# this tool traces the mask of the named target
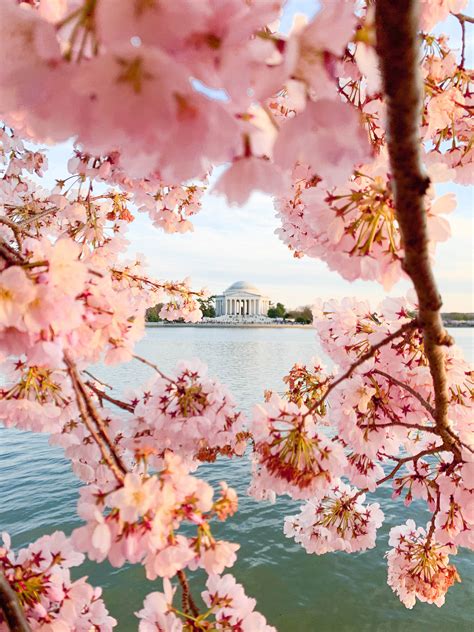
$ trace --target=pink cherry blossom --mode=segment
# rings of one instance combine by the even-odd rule
[[[325,179],[330,187],[342,183],[348,176],[356,165],[364,164],[369,156],[369,148],[359,124],[357,111],[347,104],[337,100],[323,99],[308,103],[303,113],[284,123],[275,145],[275,162],[283,168],[293,168],[297,162],[304,163],[309,166],[312,172]]]
[[[392,589],[407,608],[413,608],[417,599],[423,602],[434,603],[439,607],[444,604],[446,592],[454,583],[460,579],[455,567],[449,564],[449,554],[457,552],[454,547],[440,544],[428,538],[424,529],[416,526],[412,520],[408,520],[405,525],[391,529],[389,543],[393,548],[387,553],[388,565],[388,582]]]
[[[296,541],[302,545],[308,553],[323,554],[330,551],[342,550],[348,552],[363,550],[375,547],[376,530],[381,526],[384,516],[377,503],[364,506],[365,495],[358,494],[356,489],[349,487],[340,481],[335,483],[327,495],[321,499],[309,500],[302,506],[300,514],[285,518],[285,526],[284,530],[287,537],[294,537]]]

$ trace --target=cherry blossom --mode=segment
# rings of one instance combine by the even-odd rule
[[[304,405],[298,406],[290,402],[285,402],[274,393],[268,403],[256,407],[251,428],[255,444],[255,460],[260,470],[259,478],[254,481],[254,485],[270,488],[280,494],[286,493],[296,499],[305,499],[317,494],[324,494],[324,489],[342,472],[346,462],[344,453],[340,445],[328,438],[323,432],[319,431],[315,420]]]
[[[202,598],[208,609],[205,613],[199,616],[198,620],[203,629],[229,630],[247,632],[272,632],[277,629],[267,624],[265,618],[258,612],[254,610],[256,601],[245,594],[242,585],[237,583],[234,577],[229,574],[221,576],[213,574],[208,577],[206,584],[207,590],[202,592]],[[191,624],[192,617],[186,618],[186,614],[172,604],[175,590],[168,581],[164,580],[163,584],[164,592],[158,592],[150,593],[145,599],[143,609],[136,613],[140,620],[139,628],[140,632],[150,632],[158,629],[170,632],[177,632],[190,629],[187,624]]]
[[[364,506],[365,494],[358,495],[356,490],[339,481],[331,489],[328,495],[320,500],[309,500],[302,506],[300,514],[285,518],[285,536],[294,537],[296,541],[302,545],[308,553],[322,554],[331,551],[341,550],[351,552],[373,548],[375,544],[377,528],[381,526],[383,519],[383,514],[377,503],[370,505]]]
[[[241,442],[245,440],[243,415],[235,409],[235,400],[225,387],[207,375],[207,367],[198,361],[179,363],[174,375],[157,375],[151,383],[147,384],[143,392],[135,396],[137,400],[134,410],[135,416],[131,426],[131,448],[139,455],[143,452],[149,459],[153,453],[160,457],[165,450],[169,449],[185,458],[196,458],[202,460],[211,460],[218,454],[240,454],[242,450]]]
[[[405,525],[393,528],[390,532],[389,544],[394,547],[387,553],[388,565],[388,583],[407,608],[413,608],[417,599],[422,602],[433,603],[439,607],[444,604],[447,590],[460,579],[455,567],[449,564],[449,555],[456,552],[455,547],[440,544],[430,539],[423,527],[417,527],[412,520],[408,520]]]
[[[58,531],[42,537],[17,553],[11,550],[10,536],[3,532],[3,546],[0,546],[0,569],[15,592],[24,608],[28,623],[33,630],[88,629],[92,628],[104,632],[111,631],[118,622],[109,615],[101,596],[101,589],[94,588],[86,582],[86,576],[72,582],[69,569],[78,566],[82,563],[84,556],[75,550],[64,533]],[[0,612],[0,629],[5,631],[9,629]]]
[[[238,509],[237,493],[222,480],[218,491],[200,477],[199,465],[249,453],[252,473],[249,493],[261,502],[283,494],[305,502],[298,515],[285,518],[284,532],[311,553],[373,549],[384,516],[378,503],[366,499],[382,485],[409,508],[413,500],[423,503],[430,515],[426,530],[410,522],[391,530],[387,581],[408,609],[418,600],[442,605],[448,588],[460,579],[449,559],[459,547],[474,548],[472,407],[473,371],[442,326],[431,267],[437,244],[451,237],[446,215],[456,211],[455,195],[435,190],[440,183],[471,184],[473,175],[472,74],[466,54],[467,0],[422,0],[418,54],[407,39],[385,46],[383,3],[323,0],[313,19],[295,15],[289,34],[279,33],[282,0],[189,0],[173,3],[45,0],[34,2],[0,1],[2,67],[0,71],[0,300],[1,423],[4,427],[49,434],[50,444],[60,447],[82,485],[76,509],[81,522],[69,538],[57,530],[14,554],[7,534],[0,550],[0,566],[32,630],[111,630],[116,623],[106,610],[100,591],[83,578],[72,582],[69,571],[85,558],[117,566],[141,564],[148,579],[163,578],[164,592],[151,592],[138,613],[140,630],[224,629],[241,632],[274,631],[232,575],[221,575],[236,562],[239,544],[216,536],[213,522],[230,520]],[[200,320],[199,299],[210,296],[206,289],[195,289],[191,279],[162,279],[139,254],[128,259],[128,228],[139,212],[155,227],[170,233],[189,232],[210,182],[229,204],[244,205],[255,190],[272,196],[280,223],[277,233],[296,257],[316,257],[347,280],[374,280],[388,289],[408,275],[419,292],[374,306],[355,298],[316,302],[312,314],[320,345],[330,362],[329,372],[316,357],[308,365],[294,364],[283,378],[284,393],[267,391],[248,422],[231,393],[198,361],[180,362],[172,373],[135,354],[135,343],[144,335],[146,309],[160,305],[160,318],[194,323]],[[393,131],[394,99],[387,86],[411,78],[413,66],[388,77],[386,61],[401,59],[407,50],[419,63],[419,103],[397,103],[397,126],[412,108],[410,138],[398,139]],[[120,364],[134,360],[154,369],[154,378],[124,394],[95,377],[91,363]],[[402,141],[412,146],[403,156],[414,156],[409,222],[397,193],[404,185],[393,144]],[[74,142],[63,171],[48,163],[47,144]],[[460,28],[459,51],[437,27],[450,15]],[[204,571],[203,612],[192,594]],[[175,605],[174,577],[180,582],[181,605]],[[421,285],[409,263],[411,257],[423,273]],[[421,258],[412,242],[428,249]]]

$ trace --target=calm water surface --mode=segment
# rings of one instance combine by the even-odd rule
[[[216,531],[227,539],[240,543],[239,560],[231,571],[245,587],[248,594],[257,598],[258,608],[280,632],[419,632],[453,630],[460,632],[473,632],[474,556],[465,550],[455,559],[463,581],[449,591],[446,605],[440,609],[433,605],[417,604],[411,612],[403,607],[386,583],[386,565],[384,559],[390,527],[412,517],[421,525],[427,522],[427,514],[422,504],[413,503],[409,510],[391,500],[390,486],[384,486],[376,495],[387,517],[379,533],[377,549],[353,555],[334,553],[321,556],[307,555],[300,546],[285,538],[282,532],[283,516],[296,512],[299,504],[289,500],[278,500],[276,504],[258,503],[245,496],[249,478],[247,460],[223,461],[200,467],[199,473],[213,484],[226,479],[239,493],[239,512]],[[282,391],[281,378],[295,361],[307,362],[315,355],[321,355],[311,329],[203,329],[184,327],[149,329],[136,351],[169,371],[179,359],[199,358],[209,365],[209,372],[228,384],[245,412],[261,400],[264,388]],[[68,533],[79,523],[75,511],[79,486],[60,450],[48,445],[47,437],[2,429],[0,439],[0,529],[10,531],[16,548],[58,528]],[[106,564],[86,562],[75,575],[88,575],[92,584],[102,585],[108,608],[119,621],[118,632],[137,630],[137,620],[132,613],[140,608],[146,593],[161,589],[161,582],[148,582],[140,566],[112,569]],[[138,385],[152,374],[146,366],[135,364],[116,368],[98,367],[95,373],[120,389]],[[456,329],[451,332],[472,362],[474,347],[474,329]],[[195,590],[201,590],[201,575],[196,575]]]

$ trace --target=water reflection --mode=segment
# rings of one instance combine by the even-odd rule
[[[282,498],[275,505],[257,503],[245,495],[248,484],[248,463],[245,459],[237,461],[222,460],[215,464],[202,466],[200,473],[212,483],[225,479],[239,491],[240,505],[238,515],[217,528],[227,539],[241,543],[240,557],[233,571],[239,581],[244,583],[249,594],[257,598],[259,610],[282,632],[356,632],[441,631],[455,626],[458,632],[472,631],[473,555],[465,552],[456,559],[463,583],[452,587],[442,610],[421,603],[410,612],[402,606],[386,584],[386,566],[383,557],[390,527],[413,516],[420,524],[427,520],[422,504],[413,503],[409,510],[391,501],[390,487],[384,487],[376,495],[387,516],[375,550],[349,556],[340,552],[321,556],[309,556],[297,545],[282,535],[283,516],[296,511],[299,504]],[[281,377],[295,361],[307,362],[314,356],[322,356],[311,329],[231,329],[159,328],[148,330],[146,338],[138,345],[137,352],[159,364],[163,370],[171,370],[179,359],[198,357],[209,366],[209,372],[223,381],[230,387],[242,409],[249,413],[253,404],[261,400],[264,389],[282,390]],[[46,437],[2,429],[0,449],[0,526],[14,534],[14,546],[20,546],[58,527],[68,532],[78,523],[75,513],[78,483],[59,449],[49,446]],[[89,575],[90,581],[104,587],[104,595],[111,613],[119,620],[119,632],[135,630],[138,623],[132,612],[139,609],[146,593],[160,589],[160,582],[147,582],[141,567],[112,568],[87,561],[79,573]],[[132,366],[96,367],[95,373],[106,381],[124,389],[133,387],[147,379],[152,371],[143,365],[134,362]],[[468,356],[472,359],[474,342],[472,330],[457,329],[452,332]]]

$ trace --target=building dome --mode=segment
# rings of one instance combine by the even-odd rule
[[[266,316],[270,303],[269,298],[265,296],[251,283],[244,281],[237,281],[228,287],[222,294],[215,297],[215,311],[217,317],[234,317],[239,319],[258,316]]]
[[[227,288],[226,292],[238,290],[248,291],[260,294],[259,290],[252,284],[245,281],[237,281]]]

